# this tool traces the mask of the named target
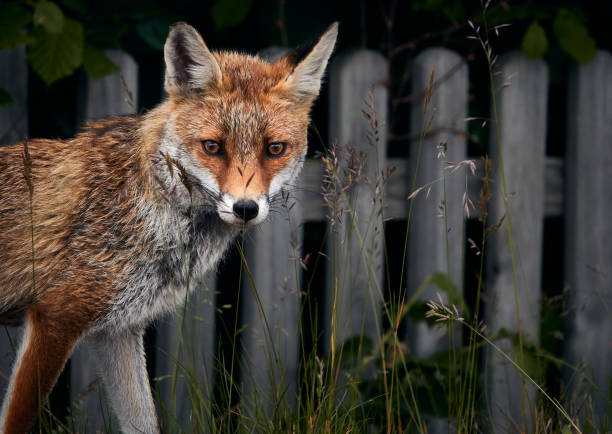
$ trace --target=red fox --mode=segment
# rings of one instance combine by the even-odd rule
[[[159,428],[147,376],[143,345],[143,329],[149,322],[184,300],[190,284],[215,266],[238,231],[266,220],[272,198],[295,179],[304,161],[310,108],[319,91],[322,78],[337,38],[336,22],[314,43],[301,47],[273,63],[234,52],[211,52],[193,27],[179,22],[171,27],[164,49],[166,101],[142,116],[118,117],[90,123],[74,140],[26,140],[0,149],[0,324],[24,324],[24,330],[0,417],[1,433],[25,434],[35,423],[39,406],[52,389],[75,345],[83,338],[93,343],[108,396],[124,433],[157,433]]]

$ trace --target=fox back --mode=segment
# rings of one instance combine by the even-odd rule
[[[142,347],[142,331],[148,322],[182,302],[191,285],[216,264],[237,232],[266,220],[271,200],[294,181],[304,161],[310,108],[316,96],[338,32],[335,24],[314,43],[302,47],[275,62],[233,52],[210,52],[194,28],[180,22],[171,28],[164,51],[166,65],[165,88],[168,98],[144,116],[118,117],[91,123],[73,140],[31,140],[0,148],[0,305],[0,324],[24,324],[24,333],[0,416],[2,432],[26,432],[35,420],[40,397],[47,396],[78,340],[85,338],[93,342],[111,402],[124,432],[158,432]]]

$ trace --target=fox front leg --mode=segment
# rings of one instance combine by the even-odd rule
[[[154,404],[147,373],[143,342],[143,329],[126,329],[118,331],[100,332],[93,336],[91,340],[95,348],[98,364],[101,370],[104,384],[114,412],[119,421],[122,432],[126,434],[139,433],[159,433],[159,429]]]
[[[50,313],[43,307],[32,307],[27,314],[24,330],[0,416],[0,432],[4,434],[22,434],[28,432],[33,425],[42,408],[42,404],[57,380],[83,329],[78,321],[73,321],[65,316],[61,319]]]

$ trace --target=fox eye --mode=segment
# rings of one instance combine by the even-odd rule
[[[218,143],[213,140],[204,140],[200,143],[202,143],[202,147],[205,152],[209,155],[213,155],[218,156],[223,154],[223,151],[221,147]]]
[[[285,142],[273,142],[268,144],[266,151],[268,156],[274,158],[280,157],[281,156],[285,153],[286,147],[287,146]]]

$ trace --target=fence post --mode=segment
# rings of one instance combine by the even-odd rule
[[[119,72],[96,81],[88,80],[86,86],[86,96],[84,112],[80,114],[81,119],[90,120],[115,114],[125,114],[134,113],[137,109],[126,101],[127,97],[121,77],[123,78],[128,88],[132,93],[134,106],[137,102],[138,78],[138,67],[134,60],[128,54],[118,50],[110,50],[106,52],[110,59],[121,68]],[[82,428],[90,432],[94,432],[105,427],[100,406],[100,385],[95,383],[99,378],[93,352],[85,340],[77,348],[71,357],[71,366],[70,370],[71,382],[70,390],[73,403],[78,398],[80,402],[79,411],[76,415],[79,420],[79,424],[83,424]],[[94,387],[88,389],[89,385]]]
[[[302,242],[300,202],[293,195],[279,201],[278,210],[272,214],[268,221],[247,235],[246,250],[246,260],[253,277],[254,289],[246,276],[241,306],[243,323],[246,328],[242,340],[243,351],[241,369],[241,376],[245,389],[248,409],[270,410],[274,408],[275,397],[286,397],[286,402],[290,407],[296,403],[299,354],[299,312],[301,284],[301,274],[299,262]],[[260,300],[256,299],[255,290]]]
[[[570,70],[568,109],[568,132],[566,166],[566,247],[565,260],[566,280],[571,296],[571,313],[567,329],[570,331],[566,348],[567,361],[573,366],[584,367],[578,372],[567,370],[565,379],[575,379],[571,389],[577,394],[585,391],[593,400],[594,420],[599,423],[610,408],[610,380],[612,376],[612,297],[610,289],[610,275],[612,271],[612,227],[611,223],[612,207],[612,190],[609,185],[612,174],[612,155],[609,150],[612,139],[612,56],[610,52],[597,51],[596,55],[587,65],[576,65]],[[584,419],[591,418],[585,409]]]
[[[413,200],[410,222],[407,258],[407,289],[409,294],[414,292],[428,276],[435,272],[446,272],[460,293],[463,286],[463,212],[462,197],[465,191],[465,168],[460,168],[453,172],[445,166],[445,162],[457,163],[466,159],[466,129],[465,120],[467,112],[468,82],[468,69],[464,60],[455,52],[442,48],[431,48],[415,57],[412,69],[412,95],[423,95],[411,105],[411,131],[419,133],[434,115],[428,135],[424,138],[416,181],[416,188],[428,185]],[[448,338],[444,329],[434,329],[422,323],[407,323],[407,342],[414,354],[419,357],[428,357],[448,347]],[[419,298],[423,302],[437,298],[435,293],[440,293],[444,300],[448,301],[448,296],[438,288],[430,284]],[[407,190],[411,187],[418,152],[419,140],[413,140],[410,149],[411,173]],[[428,422],[428,432],[448,432],[447,419],[434,419]],[[434,71],[434,90],[425,115],[423,112],[423,101],[432,71]],[[440,143],[446,143],[446,156],[442,155],[444,144],[441,148]],[[460,344],[460,332],[457,327],[457,343]]]
[[[514,52],[503,55],[498,66],[495,85],[500,134],[503,151],[503,165],[509,198],[504,196],[497,136],[495,123],[491,123],[490,150],[495,167],[496,180],[493,187],[488,226],[493,225],[505,216],[505,220],[497,232],[488,235],[486,276],[488,291],[485,322],[491,335],[503,329],[521,336],[522,344],[531,343],[538,344],[540,331],[541,269],[544,207],[545,163],[547,119],[548,67],[542,60],[530,60],[522,53]],[[530,430],[536,395],[534,386],[519,374],[516,368],[488,346],[486,352],[486,383],[491,420],[494,429],[505,432],[519,427],[523,430]],[[502,339],[498,345],[517,362],[525,368],[521,350],[508,339]],[[513,228],[512,237],[516,268],[516,276],[513,272],[507,226],[510,219],[505,214],[504,201],[508,201]],[[515,293],[515,280],[519,289]]]
[[[20,46],[12,49],[0,50],[0,88],[8,92],[14,101],[9,105],[0,107],[0,144],[9,144],[22,140],[28,136],[28,75],[26,61],[25,48]]]
[[[168,316],[164,318],[156,325],[155,358],[155,376],[154,393],[159,402],[158,410],[163,430],[171,432],[178,431],[191,432],[202,428],[205,424],[206,410],[212,397],[215,354],[215,299],[216,277],[210,273],[203,281],[190,283],[194,289],[192,294]]]
[[[364,154],[366,165],[362,175],[363,179],[350,191],[350,207],[354,214],[346,213],[332,225],[328,245],[329,256],[325,313],[324,347],[330,351],[332,337],[337,347],[350,337],[363,336],[376,346],[382,334],[381,314],[383,294],[383,249],[384,237],[382,217],[377,211],[373,189],[365,183],[365,177],[374,184],[382,169],[386,169],[386,139],[388,90],[386,86],[388,71],[388,62],[380,53],[368,50],[358,50],[338,57],[331,65],[329,81],[329,147],[334,141],[344,147],[349,146]],[[371,145],[370,138],[374,132],[368,120],[363,115],[362,110],[369,111],[365,104],[370,98],[369,93],[372,89],[375,110],[378,121],[378,146]],[[353,225],[353,219],[356,223],[356,231]]]
[[[13,101],[10,105],[0,107],[0,145],[10,144],[26,138],[28,134],[28,78],[25,50],[24,45],[8,50],[0,50],[0,88],[8,92]],[[10,376],[15,352],[21,332],[21,328],[4,327],[0,332],[0,397],[4,395]]]

